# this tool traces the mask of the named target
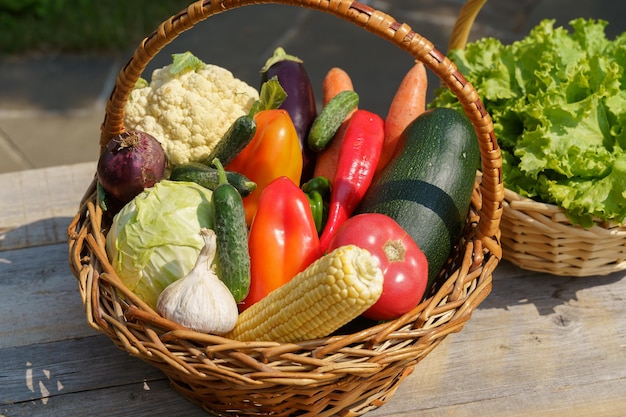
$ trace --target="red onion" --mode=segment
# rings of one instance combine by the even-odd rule
[[[164,177],[167,159],[161,145],[153,136],[141,131],[131,131],[120,134],[111,140],[100,156],[97,168],[97,174],[98,180],[106,193],[123,203],[127,203],[143,190],[152,186]]]

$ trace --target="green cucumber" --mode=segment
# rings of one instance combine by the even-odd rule
[[[251,276],[250,267],[250,259],[248,247],[248,232],[245,211],[241,195],[227,180],[226,173],[218,159],[213,162],[217,167],[220,179],[218,187],[212,193],[212,203],[214,214],[214,226],[217,244],[216,261],[219,277],[229,289],[235,299],[238,303],[244,300],[249,293]]]
[[[426,256],[429,264],[429,290],[435,281],[461,235],[469,209],[480,157],[478,142],[473,126],[465,115],[456,110],[445,108],[436,108],[419,115],[403,132],[395,156],[374,180],[356,211],[360,213],[367,212],[383,213],[395,219],[412,237]]]
[[[214,191],[219,184],[219,174],[217,169],[198,162],[192,162],[175,166],[170,173],[169,179],[173,181],[187,181],[194,182],[204,187]],[[248,196],[256,187],[256,183],[252,181],[242,174],[231,171],[226,171],[226,175],[229,183],[234,186],[242,197]]]
[[[337,131],[348,115],[358,107],[359,97],[357,93],[351,90],[347,90],[339,93],[331,99],[321,110],[312,123],[307,140],[310,149],[317,152],[321,151],[326,148]]]
[[[218,142],[211,153],[202,163],[211,166],[214,159],[219,159],[224,166],[231,162],[249,143],[252,139],[256,131],[256,123],[253,117],[249,115],[245,115],[236,119],[227,131]]]

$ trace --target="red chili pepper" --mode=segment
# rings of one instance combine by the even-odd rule
[[[250,256],[251,270],[250,292],[239,307],[242,311],[254,304],[273,290],[287,282],[321,256],[318,235],[307,195],[287,177],[282,176],[267,184],[258,201],[258,208],[251,224],[248,243]]]
[[[365,194],[372,181],[380,156],[384,139],[384,121],[380,116],[368,111],[360,109],[353,113],[345,130],[339,154],[334,178],[331,185],[331,193],[328,217],[325,227],[320,237],[320,245],[324,253],[332,237],[340,225],[348,219]]]

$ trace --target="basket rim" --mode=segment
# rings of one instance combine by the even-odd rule
[[[600,219],[594,219],[592,227],[585,228],[572,222],[567,215],[567,211],[562,207],[556,204],[539,201],[526,197],[511,189],[505,187],[504,192],[504,207],[503,216],[508,217],[527,214],[540,215],[544,216],[543,224],[552,224],[561,225],[569,227],[574,231],[571,233],[589,237],[591,232],[599,237],[616,236],[621,236],[626,237],[626,222],[608,221]]]

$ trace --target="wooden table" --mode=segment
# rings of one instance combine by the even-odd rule
[[[416,367],[415,372],[405,380],[391,401],[367,416],[495,416],[595,416],[626,416],[626,272],[603,277],[577,278],[556,277],[521,270],[503,261],[494,274],[493,290],[461,332],[451,335]],[[172,390],[161,372],[117,349],[110,340],[87,326],[75,279],[69,270],[65,237],[66,227],[75,212],[79,200],[95,172],[95,162],[0,175],[0,417],[25,416],[203,416],[208,415]]]

